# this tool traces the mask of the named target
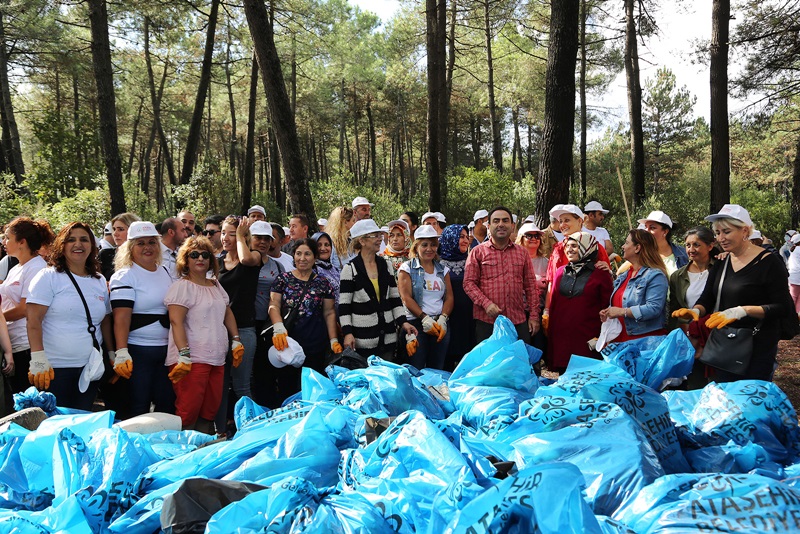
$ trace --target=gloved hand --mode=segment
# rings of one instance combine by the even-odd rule
[[[743,307],[740,306],[713,313],[706,321],[706,326],[709,328],[722,328],[738,320],[745,318],[747,314]]]
[[[437,337],[441,334],[441,328],[432,317],[426,315],[422,320],[423,331],[428,334]]]
[[[244,347],[240,341],[236,340],[231,340],[231,351],[233,359],[232,363],[234,368],[237,368],[241,364],[244,353]]]
[[[548,334],[549,326],[549,314],[548,310],[544,310],[544,311],[541,317],[541,327],[546,336]]]
[[[123,347],[114,352],[109,353],[113,359],[113,367],[116,374],[123,378],[130,379],[133,368],[133,363],[127,347]]]
[[[178,357],[178,363],[172,370],[169,374],[168,377],[173,383],[177,383],[187,375],[191,370],[191,365],[192,365],[190,356],[184,356],[182,355]]]
[[[413,334],[406,334],[406,343],[407,341],[406,347],[408,356],[412,356],[416,353],[418,346],[417,336]]]
[[[684,319],[690,321],[695,321],[699,319],[700,311],[696,308],[692,308],[690,309],[686,308],[682,308],[674,311],[671,315],[675,318]]]
[[[334,354],[338,354],[342,352],[343,348],[341,344],[339,343],[338,338],[332,338],[330,341],[330,345],[331,349]]]
[[[442,341],[446,334],[448,326],[448,316],[445,314],[440,314],[436,322],[436,323],[440,328],[440,332],[437,339],[437,343]]]
[[[273,339],[272,337],[273,344],[278,351],[285,350],[288,346],[288,333],[282,322],[274,323],[273,330]]]
[[[31,359],[29,369],[28,378],[30,383],[40,390],[45,390],[49,388],[50,383],[54,378],[54,371],[44,351],[35,351],[31,352]]]

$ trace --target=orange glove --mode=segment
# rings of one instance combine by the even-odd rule
[[[699,310],[696,308],[689,309],[687,308],[682,308],[674,311],[671,315],[675,318],[684,319],[690,321],[697,321],[699,318]]]
[[[547,335],[549,331],[549,313],[543,313],[541,317],[541,327],[546,336]]]
[[[442,341],[447,333],[448,323],[448,316],[445,314],[441,314],[437,319],[436,323],[440,328],[440,332],[437,339],[437,343]]]
[[[231,345],[231,349],[233,360],[233,367],[236,368],[241,364],[244,353],[244,347],[240,341],[236,340],[232,340]]]
[[[706,321],[706,326],[709,328],[715,328],[719,329],[741,319],[745,318],[747,314],[743,307],[740,306],[713,313]]]
[[[28,378],[30,383],[40,390],[45,390],[49,388],[50,383],[54,378],[54,371],[44,351],[35,351],[31,352],[31,360],[29,368]]]
[[[169,374],[168,377],[173,383],[177,383],[187,375],[191,370],[191,358],[188,356],[179,356],[177,365],[175,366]]]
[[[273,339],[272,337],[273,344],[277,350],[281,351],[288,348],[288,333],[282,322],[278,323],[275,323],[273,327]]]
[[[330,341],[330,345],[331,349],[334,354],[338,354],[342,352],[343,348],[341,344],[339,343],[338,338],[332,338]]]
[[[113,367],[115,372],[118,376],[126,379],[130,379],[133,368],[133,363],[127,347],[122,347],[113,353]]]
[[[406,334],[406,340],[407,342],[406,347],[408,356],[413,356],[416,352],[418,347],[418,343],[416,335],[412,334]]]
[[[441,326],[431,317],[426,315],[422,320],[423,331],[428,334],[438,338],[441,334]]]

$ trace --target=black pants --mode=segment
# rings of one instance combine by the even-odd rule
[[[475,326],[476,342],[478,343],[490,337],[493,331],[494,325],[493,323],[488,323],[475,319]],[[514,325],[518,335],[517,337],[529,345],[531,342],[531,338],[527,323],[522,323]]]

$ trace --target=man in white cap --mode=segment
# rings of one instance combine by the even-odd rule
[[[439,212],[429,212],[424,213],[421,219],[421,224],[433,226],[436,230],[438,235],[441,235],[446,220],[443,214]]]
[[[319,230],[319,232],[325,232],[325,228],[328,222],[326,218],[319,218],[317,222]]]
[[[583,226],[584,231],[594,236],[598,243],[604,247],[609,255],[613,252],[613,248],[609,233],[606,229],[601,226],[604,219],[609,210],[604,209],[602,205],[596,201],[591,201],[584,207],[583,212],[585,216]]]
[[[565,205],[561,204],[556,204],[551,208],[549,218],[550,225],[543,230],[542,240],[540,246],[543,255],[549,258],[556,244],[562,241],[564,237],[562,233],[559,231],[560,225],[558,218],[553,216],[552,213],[560,209]]]
[[[371,207],[375,206],[372,202],[371,204],[368,199],[364,197],[358,196],[353,199],[352,204],[352,209],[354,210],[354,214],[356,222],[360,220],[369,219],[371,218]]]
[[[113,240],[112,231],[112,226],[110,222],[105,225],[103,233],[103,239],[99,240],[99,249],[115,248],[116,246]]]
[[[779,250],[782,257],[785,262],[788,262],[789,257],[791,253],[793,246],[790,242],[793,236],[798,234],[795,230],[790,229],[785,232],[784,237],[784,243]]]
[[[259,205],[254,205],[248,209],[247,214],[249,220],[252,223],[256,221],[266,221],[266,213],[265,208]]]
[[[484,241],[486,240],[488,231],[487,223],[489,214],[487,210],[483,209],[478,209],[473,216],[474,227],[472,232],[473,238],[470,246],[470,250],[474,248]]]

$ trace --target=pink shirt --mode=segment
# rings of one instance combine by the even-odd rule
[[[228,346],[228,334],[224,324],[226,309],[229,303],[228,295],[217,282],[211,286],[201,286],[187,279],[179,279],[171,285],[164,300],[165,305],[179,305],[188,309],[184,323],[190,351],[192,362],[219,366],[224,365]],[[175,345],[172,326],[170,332],[167,357],[165,363],[168,366],[178,362],[178,347]]]

